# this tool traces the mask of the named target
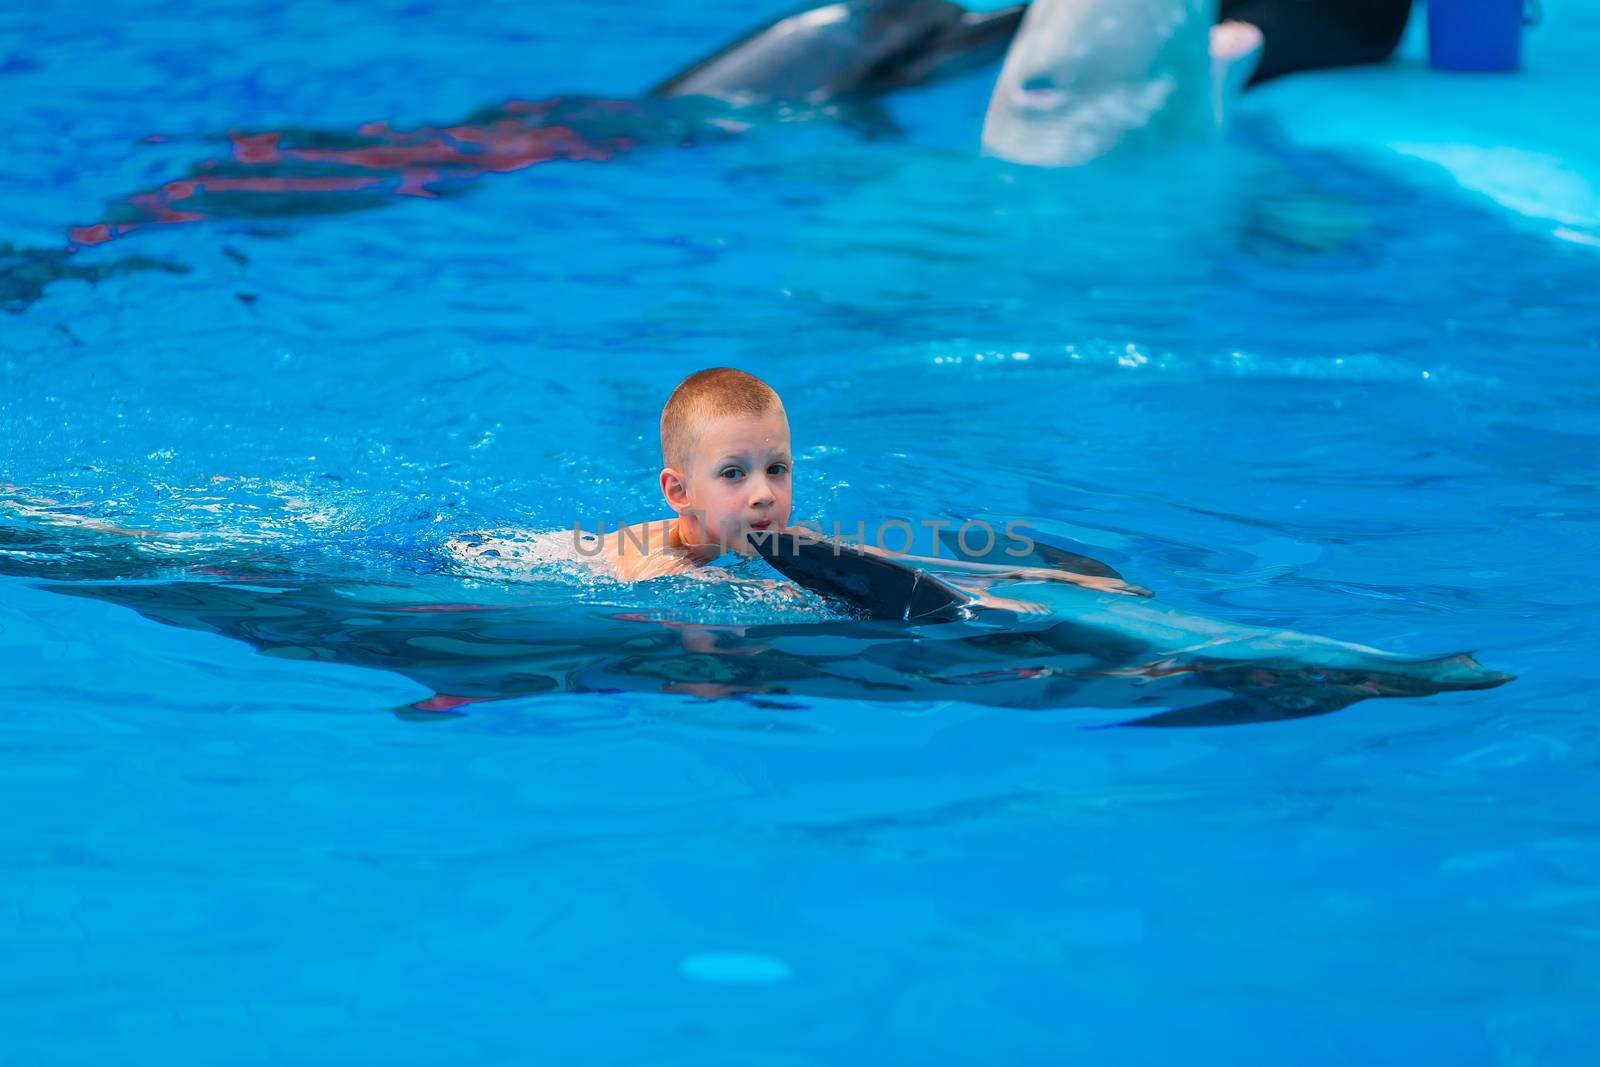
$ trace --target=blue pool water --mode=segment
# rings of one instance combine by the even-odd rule
[[[0,777],[10,816],[0,834],[0,1063],[925,1064],[1111,1062],[1582,1064],[1595,1062],[1600,882],[1591,686],[1600,457],[1600,258],[1442,182],[1410,181],[1370,157],[1300,148],[1274,113],[1247,114],[1229,151],[1041,175],[979,161],[972,151],[986,87],[979,77],[888,102],[898,136],[874,121],[765,121],[739,136],[656,137],[600,160],[559,159],[362,211],[154,226],[78,253],[66,275],[0,313],[0,477],[7,501],[55,500],[35,513],[0,512]],[[1113,729],[1144,690],[1059,708],[808,691],[777,677],[764,696],[719,696],[705,656],[672,655],[658,619],[838,624],[838,612],[464,573],[443,548],[453,533],[656,516],[654,420],[669,388],[688,371],[725,363],[763,375],[784,395],[796,439],[796,515],[823,521],[1010,516],[1107,561],[1181,611],[1247,625],[1307,631],[1424,657],[1465,650],[1519,680],[1498,690],[1357,703],[1335,714],[1219,729]],[[39,250],[218,152],[225,132],[434,125],[511,98],[629,98],[779,4],[339,5],[276,1],[23,8],[0,16],[0,241]],[[542,645],[553,631],[618,637],[604,686]],[[176,535],[134,541],[52,520],[71,513]],[[150,262],[91,284],[84,275],[132,257]]]

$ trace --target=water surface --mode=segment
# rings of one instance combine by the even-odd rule
[[[650,141],[603,159],[555,159],[366,209],[152,226],[71,258],[107,277],[55,281],[0,321],[0,480],[76,514],[199,538],[124,539],[17,518],[0,527],[0,773],[10,790],[0,1023],[23,1062],[764,1063],[1166,1062],[1197,1049],[1234,1063],[1592,1063],[1597,883],[1588,661],[1595,591],[1597,266],[1592,249],[1548,241],[1440,185],[1404,184],[1361,159],[1299,152],[1265,122],[1245,122],[1234,151],[1071,174],[1032,174],[974,159],[981,79],[891,103],[901,136],[864,121],[764,121],[742,134]],[[442,550],[455,532],[653,517],[658,406],[683,374],[724,363],[759,373],[783,393],[795,434],[797,515],[830,521],[1008,516],[1081,548],[1194,615],[1314,632],[1422,657],[1467,649],[1520,680],[1497,691],[1358,703],[1336,714],[1226,729],[1112,730],[1141,688],[1042,709],[853,694],[715,695],[714,653],[656,654],[659,680],[571,690],[495,656],[496,700],[437,704],[430,668],[498,636],[485,618],[564,620],[603,645],[608,628],[678,641],[669,603],[460,573]],[[222,133],[447,124],[509,99],[626,99],[758,15],[740,5],[364,5],[127,3],[82,15],[44,6],[2,17],[0,240],[41,250],[225,148]],[[192,622],[271,604],[287,585],[339,622],[314,634],[266,614],[240,629]],[[805,624],[846,624],[816,605]]]

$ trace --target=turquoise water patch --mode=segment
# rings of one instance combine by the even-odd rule
[[[782,959],[761,954],[720,952],[722,953],[699,953],[687,956],[680,962],[679,971],[684,977],[694,981],[739,985],[768,985],[786,982],[793,977],[792,968]]]
[[[0,559],[0,775],[11,802],[0,896],[0,1032],[19,1063],[86,1063],[1170,1063],[1592,1063],[1599,857],[1592,771],[1593,560],[1600,554],[1597,252],[1361,139],[1317,138],[1326,113],[1395,142],[1476,145],[1459,114],[1386,93],[1413,69],[1334,75],[1291,79],[1261,91],[1228,150],[1068,174],[1020,172],[973,156],[982,76],[887,102],[903,132],[855,116],[707,131],[705,116],[600,115],[765,13],[729,2],[643,6],[208,4],[161,8],[124,0],[83,13],[48,4],[0,19],[1,242],[47,249],[261,131],[346,151],[364,122],[436,127],[510,101],[574,100],[590,134],[639,140],[600,159],[571,150],[440,190],[364,201],[230,200],[208,222],[151,226],[73,254],[83,273],[32,263],[36,293],[0,314]],[[658,517],[658,409],[684,373],[722,363],[763,375],[782,393],[794,432],[796,516],[821,521],[1013,519],[1151,589],[1187,625],[1293,629],[1422,659],[1465,650],[1518,680],[1496,689],[1389,699],[1366,676],[1341,683],[1356,702],[1232,726],[1114,727],[1264,687],[1253,670],[1199,671],[1199,639],[1155,650],[1008,622],[885,632],[840,608],[462,567],[447,545],[472,530],[569,530],[575,517]],[[1581,92],[1539,97],[1552,124],[1585,123]],[[1510,140],[1582,171],[1578,145]],[[92,523],[159,532],[129,540]]]
[[[1590,247],[1600,243],[1600,146],[1588,117],[1571,103],[1594,91],[1588,60],[1600,42],[1600,10],[1591,4],[1554,3],[1540,6],[1540,21],[1523,32],[1523,68],[1515,73],[1476,74],[1439,71],[1429,68],[1426,11],[1419,4],[1396,59],[1387,65],[1280,80],[1247,97],[1240,113],[1247,119],[1268,119],[1299,144],[1357,154],[1378,166],[1391,167],[1410,181],[1450,183],[1504,210],[1536,232]]]

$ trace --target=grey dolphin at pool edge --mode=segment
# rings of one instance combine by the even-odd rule
[[[1197,143],[1213,140],[1223,125],[1226,100],[1242,88],[1259,62],[1262,44],[1260,32],[1237,22],[1215,26],[1219,0],[1035,0],[1025,14],[993,90],[981,137],[984,153],[1018,163],[1048,166],[1078,166],[1132,143]]]
[[[737,105],[778,102],[820,104],[850,97],[865,98],[943,77],[992,62],[1005,52],[1023,18],[1025,3],[989,12],[973,12],[947,0],[843,0],[802,10],[758,28],[672,76],[649,92],[652,97],[710,97]]]
[[[1100,648],[1127,665],[1086,673],[1141,682],[1186,675],[1207,686],[1230,691],[1230,696],[1201,706],[1162,711],[1112,725],[1169,726],[1222,725],[1325,714],[1370,697],[1423,696],[1441,692],[1495,688],[1515,679],[1513,675],[1484,668],[1467,652],[1423,659],[1304,633],[1231,624],[1188,614],[1155,600],[1107,594],[1054,583],[1007,590],[1019,598],[1035,595],[1049,606],[1049,624],[1024,621],[1008,636],[1037,649],[1045,662],[1025,668],[946,676],[942,680],[954,685],[990,685],[1002,682],[1047,683],[1053,678],[1086,675],[1082,665],[1050,666],[1048,659]],[[786,577],[825,596],[846,600],[875,618],[925,624],[957,621],[971,615],[971,598],[922,569],[838,542],[793,534],[750,536],[753,547]],[[1094,560],[1048,546],[1035,546],[1093,573],[1117,576],[1115,571]],[[969,556],[954,537],[941,538],[955,556]]]

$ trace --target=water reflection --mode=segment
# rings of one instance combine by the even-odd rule
[[[152,227],[226,220],[267,223],[273,220],[371,210],[404,198],[434,199],[458,193],[481,176],[514,172],[546,162],[602,162],[644,144],[682,144],[739,130],[766,114],[759,109],[735,117],[728,105],[699,100],[627,101],[565,95],[537,101],[515,100],[481,109],[457,123],[400,130],[381,120],[348,132],[301,128],[231,133],[213,138],[222,148],[191,163],[180,176],[113,201],[99,220],[68,227],[62,247],[20,248],[0,243],[0,307],[19,312],[38,299],[50,282],[70,278],[93,281],[127,272],[154,269],[181,272],[185,267],[142,256],[86,265],[74,255]]]

